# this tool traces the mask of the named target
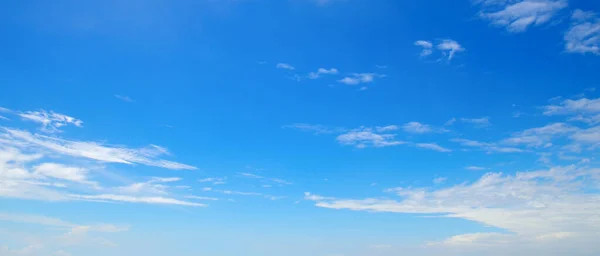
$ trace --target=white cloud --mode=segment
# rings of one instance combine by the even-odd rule
[[[295,66],[294,68],[292,65],[284,63],[278,63],[276,66],[276,68],[283,69],[291,70],[295,70]]]
[[[375,79],[376,78],[382,77],[384,76],[379,74],[373,73],[354,73],[350,75],[339,80],[338,81],[338,82],[349,85],[357,85],[363,83],[372,83]]]
[[[522,144],[531,147],[547,147],[552,145],[552,139],[559,136],[563,136],[574,132],[579,130],[579,128],[563,123],[553,123],[543,127],[527,129],[521,132],[516,133],[502,142],[513,145],[518,145]]]
[[[88,170],[84,168],[68,166],[60,164],[54,163],[43,163],[34,167],[34,175],[36,175],[58,179],[66,180],[79,183],[95,185],[97,183],[88,181],[87,178]]]
[[[461,144],[462,146],[469,147],[477,148],[481,150],[485,151],[489,153],[515,153],[526,152],[522,149],[511,147],[507,147],[499,146],[498,144],[494,143],[485,142],[481,142],[473,140],[463,139],[451,139],[452,142],[455,142]]]
[[[370,128],[361,127],[340,135],[336,138],[338,142],[344,145],[348,145],[353,146],[358,148],[373,147],[383,147],[400,145],[407,143],[395,139],[396,134],[382,133],[378,133],[374,131]]]
[[[572,22],[570,27],[564,36],[565,44],[565,50],[568,52],[585,54],[586,53],[590,53],[600,55],[600,18],[597,17],[596,13],[583,11],[578,9],[574,11],[572,18]]]
[[[418,143],[416,145],[418,148],[422,148],[436,151],[441,152],[452,152],[452,150],[445,148],[434,143]]]
[[[13,141],[57,153],[74,157],[85,158],[110,163],[135,164],[141,164],[169,169],[177,169],[194,170],[196,167],[179,163],[155,158],[165,153],[162,148],[157,148],[154,146],[138,149],[133,149],[122,147],[116,147],[106,146],[95,142],[77,141],[72,141],[59,138],[30,133],[26,131],[4,128],[5,133],[0,135],[4,135]]]
[[[488,168],[477,166],[468,166],[464,169],[472,171],[478,171],[487,170]]]
[[[487,127],[491,125],[490,118],[488,117],[483,117],[479,118],[462,118],[460,119],[462,122],[471,124],[475,126],[475,127],[482,128]]]
[[[118,99],[126,102],[132,103],[130,102],[134,102],[136,101],[127,96],[121,95],[115,94],[117,95],[113,95]]]
[[[208,177],[210,178],[199,179],[198,182],[205,183],[213,183],[213,185],[219,185],[226,184],[227,177],[219,178],[221,177]]]
[[[389,125],[387,126],[379,126],[375,128],[377,132],[383,132],[394,131],[399,129],[399,127],[395,125]]]
[[[402,200],[378,199],[340,199],[315,195],[307,193],[305,199],[315,201],[318,207],[359,211],[425,214],[433,214],[444,217],[465,219],[504,230],[510,234],[489,233],[483,234],[465,234],[449,238],[441,243],[448,245],[497,245],[507,240],[534,243],[546,241],[552,239],[553,243],[558,243],[568,238],[579,237],[588,237],[590,241],[599,238],[600,220],[597,215],[600,210],[600,196],[585,192],[600,181],[600,170],[586,167],[566,166],[559,166],[548,169],[528,172],[519,172],[513,175],[506,175],[502,173],[487,173],[475,182],[465,183],[439,189],[423,188],[391,188]]]
[[[433,131],[433,129],[428,125],[422,124],[418,122],[410,122],[402,126],[403,130],[410,133],[428,133]]]
[[[319,68],[317,72],[313,72],[309,73],[308,77],[311,79],[316,79],[322,76],[323,75],[334,75],[339,73],[339,71],[338,70],[334,68],[328,69],[323,68]]]
[[[453,40],[447,39],[446,39],[437,45],[437,49],[441,50],[444,54],[448,56],[448,61],[452,60],[455,54],[459,52],[465,51],[465,48],[464,48],[457,42]]]
[[[70,124],[78,127],[82,127],[83,121],[66,115],[53,112],[52,111],[48,112],[44,110],[38,111],[30,111],[19,113],[19,116],[25,120],[31,121],[42,124],[41,130],[45,132],[51,133],[56,132],[61,132],[60,128]]]
[[[210,197],[194,196],[185,196],[185,198],[192,199],[200,200],[211,201],[217,201],[220,199],[218,198]]]
[[[444,125],[446,126],[450,126],[454,124],[457,120],[456,118],[451,118],[451,119],[447,121]]]
[[[195,203],[183,201],[177,199],[161,197],[139,197],[124,195],[109,194],[89,195],[83,195],[71,194],[70,197],[74,199],[96,201],[107,201],[122,202],[133,203],[156,204],[178,205],[187,206],[192,206],[201,207],[207,205]]]
[[[422,47],[422,52],[421,50],[420,56],[424,57],[427,56],[431,55],[433,52],[432,47],[433,49],[433,44],[429,41],[421,40],[419,40],[414,43],[415,46],[419,46]]]
[[[484,9],[480,14],[481,18],[488,20],[493,24],[501,27],[505,27],[509,32],[517,33],[526,31],[531,26],[537,26],[548,23],[559,11],[567,7],[568,5],[566,0],[522,0],[500,1],[491,1],[478,1]]]

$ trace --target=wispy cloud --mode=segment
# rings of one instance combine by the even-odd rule
[[[437,49],[443,52],[444,55],[448,57],[448,61],[451,61],[454,57],[456,53],[465,51],[465,48],[464,48],[457,42],[453,40],[449,39],[445,39],[437,45]]]
[[[127,96],[117,94],[113,96],[117,97],[116,98],[125,102],[129,102],[130,103],[135,102],[134,100]]]
[[[278,63],[276,66],[276,68],[290,70],[295,70],[295,67],[289,64],[285,63]]]
[[[358,148],[375,147],[386,147],[399,145],[407,143],[396,139],[395,140],[396,134],[386,133],[379,133],[371,128],[361,127],[340,135],[337,138],[337,140],[340,144],[345,145],[353,146]]]
[[[326,134],[342,132],[346,129],[340,128],[336,128],[328,127],[321,125],[317,125],[302,123],[297,123],[295,124],[282,126],[285,128],[293,129],[305,132],[311,132],[315,134]]]
[[[205,183],[211,183],[214,185],[219,185],[226,184],[227,177],[211,177],[207,178],[199,179],[198,182]]]
[[[524,32],[531,26],[538,26],[550,22],[559,11],[569,6],[566,0],[513,0],[509,1],[487,0],[476,1],[483,9],[479,15],[482,19],[488,20],[494,25],[506,28],[507,31],[515,33]]]
[[[571,25],[567,32],[564,34],[565,45],[565,49],[567,52],[584,54],[589,53],[600,55],[600,20],[596,13],[578,9],[573,12],[571,20]]]
[[[22,143],[45,150],[70,156],[90,159],[108,163],[136,164],[140,164],[170,169],[180,169],[193,170],[197,167],[160,159],[156,157],[166,154],[165,149],[157,146],[151,145],[145,148],[134,149],[122,147],[118,147],[106,146],[96,142],[78,141],[72,141],[54,137],[30,133],[26,131],[5,128],[3,135],[16,142]]]
[[[442,147],[435,143],[418,143],[417,142],[416,147],[420,148],[427,149],[440,152],[452,152],[452,150]]]
[[[450,218],[459,218],[473,221],[508,231],[508,234],[498,235],[482,235],[464,234],[459,237],[452,237],[442,243],[456,245],[494,245],[486,243],[501,240],[484,238],[505,236],[509,239],[525,241],[529,243],[566,238],[575,235],[579,237],[588,237],[589,241],[599,238],[597,232],[600,222],[596,215],[600,210],[600,200],[595,194],[585,193],[586,187],[595,183],[580,183],[581,180],[599,181],[600,177],[598,169],[581,168],[573,166],[559,166],[543,170],[517,173],[513,175],[507,175],[500,173],[487,173],[476,181],[437,189],[425,188],[396,188],[388,190],[401,198],[400,200],[382,199],[340,199],[307,193],[304,199],[314,201],[316,206],[331,209],[344,209],[358,211],[402,213],[435,214]]]
[[[443,128],[437,128],[430,125],[424,124],[417,122],[410,122],[403,125],[402,128],[405,132],[416,134],[433,133],[440,133],[447,132],[449,131]]]
[[[383,77],[384,76],[376,73],[354,73],[349,76],[347,76],[337,81],[341,83],[348,85],[356,85],[365,83],[371,83],[377,78]]]
[[[488,117],[482,117],[480,118],[461,118],[460,121],[466,123],[474,125],[475,127],[482,128],[487,127],[491,125],[490,118]]]
[[[48,112],[44,110],[38,111],[30,111],[19,113],[18,115],[25,120],[34,122],[42,124],[41,130],[45,132],[51,133],[56,132],[61,132],[60,128],[69,125],[73,125],[77,127],[82,127],[83,121],[70,116],[53,112],[52,111]]]
[[[339,73],[339,72],[337,69],[333,68],[327,69],[323,68],[319,68],[316,72],[313,72],[309,73],[308,78],[311,79],[315,79],[319,78],[323,75],[335,75]]]
[[[277,178],[271,178],[258,175],[253,173],[249,173],[243,172],[244,173],[239,173],[240,176],[248,178],[261,180],[261,182],[267,182],[274,183],[280,185],[292,185],[292,182],[287,181],[283,179]]]
[[[454,142],[458,143],[463,146],[468,147],[476,148],[483,151],[490,153],[517,153],[524,152],[524,150],[519,148],[511,147],[506,147],[498,145],[497,143],[483,142],[473,140],[463,139],[451,139],[452,142]]]
[[[488,168],[477,166],[468,166],[464,168],[467,170],[474,171],[478,171],[487,170]]]
[[[415,46],[418,46],[422,48],[421,54],[419,55],[423,57],[431,55],[433,52],[433,46],[432,42],[424,40],[419,40],[414,43]]]
[[[95,201],[102,200],[118,202],[134,203],[153,204],[179,205],[186,206],[191,206],[202,207],[207,205],[196,203],[183,201],[176,199],[172,198],[158,197],[140,197],[124,195],[107,194],[91,195],[85,195],[71,194],[70,197],[74,199]]]

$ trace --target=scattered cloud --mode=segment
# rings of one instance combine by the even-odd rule
[[[361,127],[338,136],[337,140],[340,144],[345,145],[353,146],[357,148],[376,147],[384,147],[400,145],[407,143],[395,139],[396,134],[384,133],[379,133],[371,128]]]
[[[219,199],[220,198],[208,197],[197,196],[193,196],[189,195],[191,196],[185,196],[185,198],[198,200],[211,201],[218,201]]]
[[[136,101],[127,96],[117,94],[113,96],[117,97],[116,98],[122,101],[131,103]]]
[[[276,68],[283,69],[291,70],[295,70],[295,67],[289,64],[283,63],[278,63],[276,66]]]
[[[437,128],[433,127],[430,125],[424,124],[417,122],[410,122],[403,125],[402,128],[405,132],[416,134],[433,133],[440,133],[447,132],[449,131],[443,128]]]
[[[529,147],[548,147],[552,146],[552,139],[558,136],[563,136],[574,132],[579,130],[579,128],[563,123],[553,123],[543,127],[527,129],[521,132],[515,133],[509,138],[503,140],[504,143],[514,145],[525,145]]]
[[[529,27],[542,25],[551,21],[557,13],[568,6],[567,0],[513,0],[509,1],[487,0],[474,1],[479,4],[483,9],[478,15],[483,19],[488,20],[494,25],[506,28],[507,32],[518,33],[526,31]]]
[[[450,126],[454,124],[457,120],[456,118],[451,118],[451,119],[447,121],[444,125],[445,126]]]
[[[27,121],[31,121],[42,124],[41,130],[48,133],[61,132],[60,128],[69,125],[73,125],[77,127],[82,127],[83,121],[66,115],[53,112],[52,111],[48,112],[44,110],[38,111],[29,111],[17,114],[22,118]]]
[[[339,73],[339,71],[338,70],[334,68],[328,69],[323,68],[319,68],[317,72],[313,72],[309,73],[308,78],[311,79],[315,79],[319,78],[323,75],[335,75]]]
[[[389,125],[387,126],[379,126],[375,128],[377,132],[383,132],[394,131],[399,129],[399,127],[395,125]]]
[[[297,124],[287,125],[283,126],[283,128],[288,128],[297,130],[305,132],[311,132],[315,134],[326,134],[342,132],[345,130],[342,128],[332,128],[321,125],[316,125],[301,123],[295,123]]]
[[[214,185],[221,185],[226,183],[227,177],[219,178],[221,177],[208,177],[210,178],[199,179],[198,182],[205,183],[211,183]]]
[[[240,173],[239,172],[240,176],[248,178],[261,180],[261,182],[269,182],[274,183],[280,185],[292,185],[292,183],[288,181],[282,179],[276,178],[271,178],[265,177],[251,173]]]
[[[452,142],[455,142],[460,144],[463,146],[468,147],[477,148],[488,153],[515,153],[526,152],[522,149],[521,149],[513,147],[509,147],[499,146],[497,143],[481,142],[473,140],[463,139],[458,138],[460,139],[451,139]]]
[[[573,12],[571,19],[571,26],[564,35],[565,45],[565,49],[567,52],[584,54],[587,53],[591,53],[596,55],[600,55],[600,20],[596,13],[578,9]]]
[[[460,121],[466,123],[474,125],[475,127],[482,128],[487,127],[491,125],[490,118],[488,117],[482,117],[480,118],[461,118]]]
[[[432,150],[440,152],[452,152],[452,150],[442,147],[435,143],[416,143],[418,144],[414,144],[419,148],[420,148]]]
[[[373,73],[354,73],[350,75],[339,80],[337,81],[339,82],[348,85],[356,85],[364,83],[371,83],[377,78],[383,77],[384,76],[379,74]]]
[[[431,55],[433,52],[433,46],[432,42],[424,40],[419,40],[414,43],[415,47],[416,46],[422,47],[422,52],[421,50],[420,56],[423,57]]]
[[[455,54],[459,52],[465,51],[465,47],[464,49],[458,42],[450,39],[446,39],[437,45],[437,49],[443,52],[445,56],[448,56],[448,61],[451,61],[454,57]]]
[[[477,166],[468,166],[464,168],[467,170],[474,171],[478,171],[487,170],[488,168]]]

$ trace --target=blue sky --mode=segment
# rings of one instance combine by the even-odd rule
[[[600,234],[600,172],[597,155],[600,142],[600,106],[598,74],[600,59],[600,2],[578,0],[458,0],[454,1],[262,0],[135,1],[13,1],[0,4],[0,46],[0,223],[0,255],[224,255],[390,256],[395,255],[598,255]]]

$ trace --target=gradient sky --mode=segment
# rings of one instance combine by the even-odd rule
[[[327,0],[33,1],[4,1],[0,7],[0,256],[77,256],[134,255],[235,256],[307,256],[562,255],[590,256],[600,255],[600,172],[598,154],[600,139],[600,12],[599,1],[569,0],[443,0],[417,1],[377,0]]]

